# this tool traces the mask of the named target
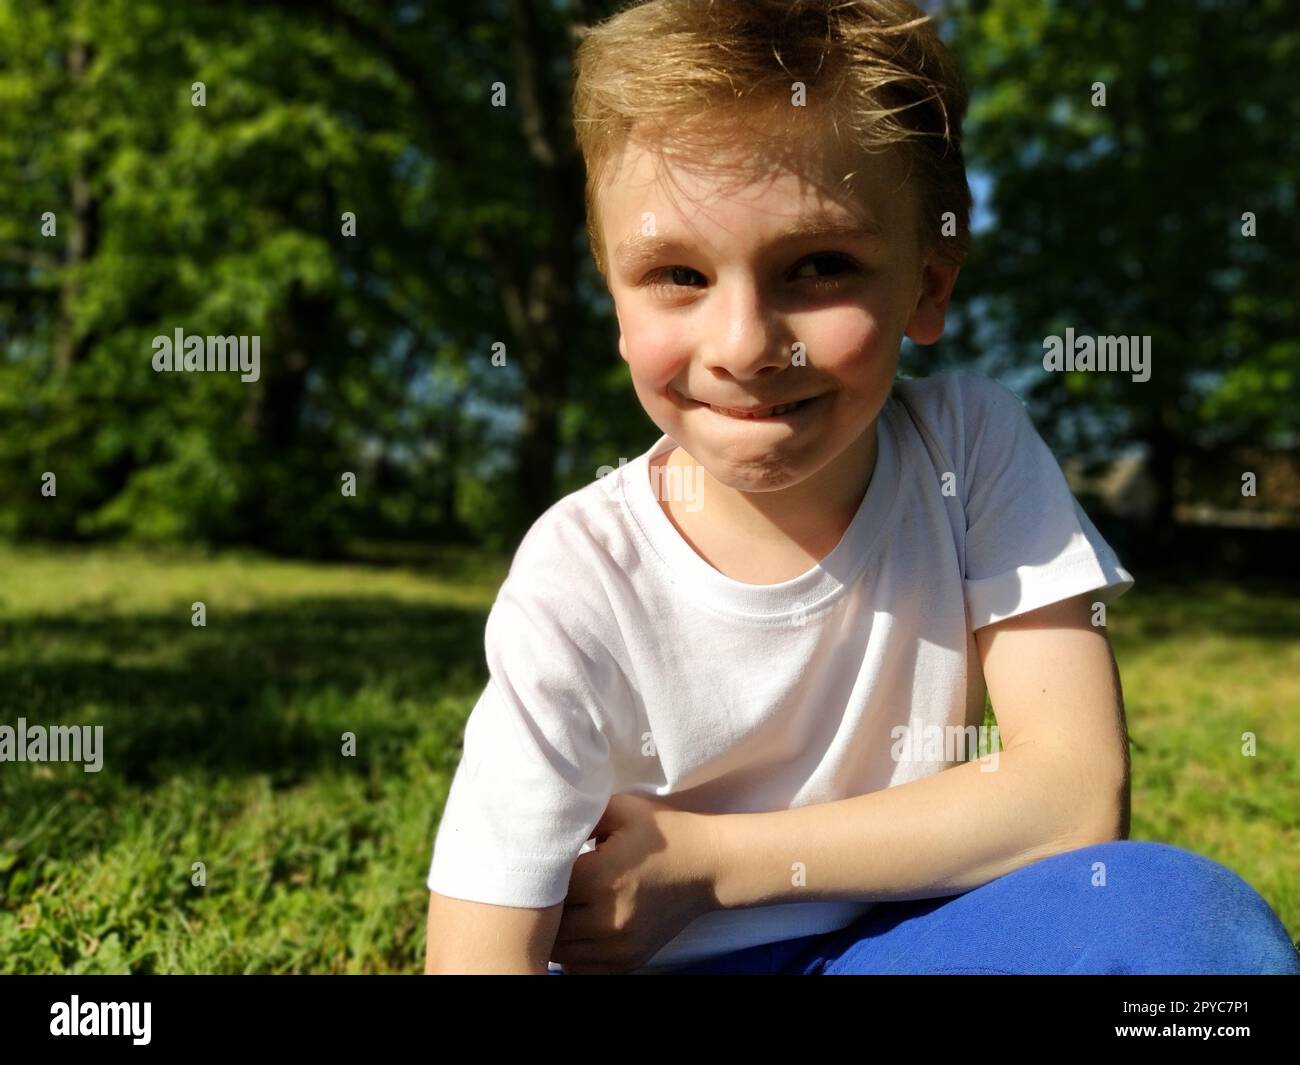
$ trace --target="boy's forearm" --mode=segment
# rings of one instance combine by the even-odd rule
[[[999,752],[996,771],[982,771],[979,761],[968,762],[917,781],[844,800],[774,812],[713,815],[709,820],[714,837],[712,876],[716,906],[730,908],[789,902],[850,900],[879,901],[936,897],[962,893],[1046,856],[1119,836],[1127,781],[1113,783],[1113,801],[1088,802],[1086,797],[1097,794],[1097,776],[1065,757],[1047,758],[1031,747]]]

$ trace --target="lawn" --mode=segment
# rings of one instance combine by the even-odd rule
[[[481,629],[507,560],[462,551],[422,565],[308,565],[233,554],[212,556],[126,551],[0,550],[0,724],[103,724],[106,750],[103,772],[86,774],[78,764],[0,764],[0,972],[416,972],[422,965],[427,862],[436,821],[459,754],[460,731],[485,678]],[[1234,869],[1266,897],[1295,939],[1300,937],[1300,602],[1295,589],[1207,584],[1178,587],[1140,578],[1138,587],[1110,608],[1109,626],[1122,671],[1133,747],[1133,838],[1163,840],[1203,853]],[[195,601],[206,604],[206,627],[190,624]],[[1256,735],[1256,756],[1240,754],[1245,731]],[[342,754],[344,733],[356,735],[356,755]],[[195,863],[203,863],[206,884],[194,886]]]

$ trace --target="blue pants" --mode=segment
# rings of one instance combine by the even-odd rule
[[[671,971],[675,974],[845,975],[851,974],[1300,974],[1300,954],[1267,902],[1237,874],[1203,856],[1167,844],[1123,840],[1090,846],[1042,859],[960,895],[878,904],[844,929],[753,947]]]

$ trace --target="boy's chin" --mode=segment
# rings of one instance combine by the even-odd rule
[[[777,468],[766,466],[760,469],[738,468],[734,465],[693,457],[688,448],[682,447],[687,462],[697,462],[717,484],[732,490],[749,494],[770,493],[792,488],[806,480],[811,474],[805,463],[783,465]]]

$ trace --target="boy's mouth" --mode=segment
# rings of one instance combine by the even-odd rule
[[[749,410],[722,407],[694,401],[697,406],[705,406],[716,414],[736,420],[755,421],[775,421],[784,419],[800,413],[821,397],[820,395],[793,402]]]

